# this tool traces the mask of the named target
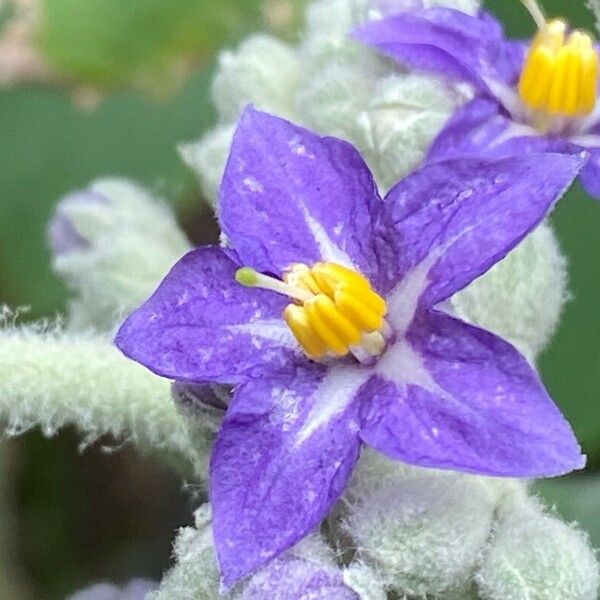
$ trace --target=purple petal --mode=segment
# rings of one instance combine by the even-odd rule
[[[434,141],[428,153],[427,162],[437,162],[452,159],[483,157],[496,159],[508,157],[551,152],[555,153],[578,154],[583,150],[580,145],[572,143],[567,138],[542,136],[529,126],[515,122],[506,111],[496,100],[479,96],[461,108],[457,110]]]
[[[596,147],[587,147],[586,149],[590,154],[590,158],[581,173],[580,178],[582,184],[587,193],[595,199],[600,201],[600,148]]]
[[[223,230],[243,263],[261,271],[279,274],[295,262],[313,264],[321,259],[356,267],[377,286],[379,269],[379,235],[373,222],[382,205],[371,174],[358,152],[350,144],[334,138],[322,137],[279,118],[248,108],[242,117],[234,138],[220,193],[219,217]]]
[[[586,157],[555,154],[538,154],[489,161],[470,159],[430,164],[400,182],[389,194],[386,202],[398,236],[397,254],[403,279],[389,299],[390,318],[403,324],[391,323],[401,330],[407,327],[418,305],[430,307],[449,297],[479,276],[500,260],[542,221],[571,184],[585,161]]]
[[[296,351],[297,345],[281,316],[288,299],[271,292],[246,288],[236,282],[234,276],[238,267],[220,248],[206,247],[190,252],[176,264],[151,298],[129,317],[118,332],[115,344],[128,356],[162,376],[174,379],[196,382],[236,383],[282,369],[293,369],[295,364],[306,361]]]
[[[473,100],[457,110],[433,142],[428,152],[427,162],[439,161],[469,157],[487,156],[491,158],[502,158],[507,155],[501,147],[501,142],[509,136],[514,123],[506,111],[496,100],[483,96],[477,96]],[[536,133],[531,129],[532,136]]]
[[[257,379],[238,387],[214,447],[211,463],[211,500],[213,508],[213,528],[218,557],[224,584],[228,587],[278,555],[316,527],[341,493],[357,459],[359,446],[356,395],[368,376],[357,367],[337,367],[328,372],[323,366],[312,365],[309,369],[299,369],[292,379]]]
[[[519,81],[524,64],[531,44],[531,40],[504,40],[502,56],[501,57],[501,65],[496,65],[496,68],[501,69],[502,74],[502,78],[506,83],[516,85]]]
[[[359,600],[359,596],[345,585],[340,570],[331,566],[320,565],[309,560],[293,556],[286,555],[281,558],[272,562],[252,578],[237,600],[256,600],[262,598],[270,598],[280,600],[297,600],[301,599],[322,600]]]
[[[559,475],[584,466],[585,461],[571,429],[549,397],[538,377],[523,357],[509,344],[489,333],[467,325],[444,314],[433,312],[422,316],[410,331],[408,339],[389,351],[395,359],[402,359],[395,371],[392,364],[381,369],[379,377],[371,381],[361,392],[365,407],[362,417],[361,439],[391,457],[412,464],[495,476],[542,477]]]
[[[471,16],[455,9],[438,7],[401,13],[381,20],[370,22],[353,32],[353,36],[360,41],[373,47],[409,67],[435,73],[454,80],[469,82],[483,91],[489,91],[487,80],[495,80],[504,83],[512,82],[515,78],[515,61],[517,56],[514,45],[507,42],[504,38],[501,26],[492,16],[482,10],[478,16]]]
[[[544,152],[571,154],[579,154],[586,150],[590,156],[580,175],[583,186],[592,197],[600,200],[600,148],[587,146],[587,138],[592,136],[577,136],[572,138],[555,136],[543,136],[527,125],[516,123],[497,101],[484,97],[477,97],[456,112],[434,141],[428,153],[427,163],[470,157],[502,158],[519,156]]]

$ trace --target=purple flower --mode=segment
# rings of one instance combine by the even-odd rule
[[[359,596],[345,584],[342,573],[335,565],[332,560],[330,565],[319,557],[301,556],[292,552],[286,554],[271,562],[268,566],[257,573],[235,600],[252,600],[263,598],[271,598],[279,600],[295,600],[300,599],[323,600],[359,600]]]
[[[597,100],[598,76],[598,52],[589,36],[579,31],[569,31],[567,24],[557,19],[546,23],[535,0],[524,0],[540,30],[531,43],[507,40],[499,23],[488,13],[482,10],[475,17],[450,8],[415,9],[369,23],[354,32],[353,36],[407,66],[440,75],[451,80],[470,84],[474,91],[474,98],[454,114],[432,145],[427,161],[480,156],[506,157],[540,152],[579,153],[583,150],[589,151],[589,161],[581,173],[581,181],[590,195],[600,200],[600,104]]]
[[[95,204],[107,204],[110,202],[107,197],[93,190],[86,190],[73,193],[64,198],[58,205],[54,215],[49,224],[48,229],[48,239],[53,253],[57,256],[64,255],[79,251],[86,250],[90,247],[90,243],[78,230],[72,221],[69,212],[72,208]]]
[[[224,584],[228,586],[265,564],[315,528],[344,489],[363,442],[396,459],[417,465],[502,476],[532,477],[557,475],[583,466],[584,461],[572,432],[528,363],[509,343],[440,311],[439,305],[498,262],[541,221],[576,176],[585,160],[579,156],[541,154],[498,161],[465,160],[429,165],[397,184],[382,202],[367,166],[351,144],[317,135],[278,118],[248,108],[235,135],[220,194],[219,220],[230,247],[203,247],[188,253],[170,272],[152,297],[125,321],[115,341],[122,351],[158,374],[182,382],[234,384],[234,394],[213,449],[210,486],[215,541]]]
[[[68,600],[143,600],[146,595],[158,588],[157,583],[146,579],[133,579],[122,588],[112,584],[106,583],[99,583],[78,592],[69,597]]]

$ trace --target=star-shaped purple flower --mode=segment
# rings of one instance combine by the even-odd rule
[[[546,22],[535,0],[524,0],[540,30],[532,43],[505,39],[501,24],[483,9],[475,17],[451,8],[411,9],[367,24],[352,33],[354,37],[411,68],[436,74],[452,81],[471,84],[474,98],[455,113],[434,142],[429,152],[428,161],[473,156],[505,157],[541,152],[579,153],[584,149],[590,154],[589,161],[581,173],[581,181],[590,195],[600,200],[600,103],[597,99],[598,79],[598,49],[587,34],[572,30],[561,20]]]
[[[500,260],[541,221],[577,175],[584,161],[583,157],[547,154],[492,162],[469,160],[432,164],[399,182],[382,202],[367,166],[351,144],[317,135],[278,118],[248,108],[235,135],[220,194],[219,220],[229,246],[200,248],[189,253],[170,272],[152,297],[125,321],[115,341],[122,351],[158,374],[182,382],[234,384],[234,394],[213,449],[210,486],[215,540],[224,583],[228,587],[281,553],[317,526],[343,491],[364,442],[394,459],[417,465],[499,476],[530,477],[559,475],[585,465],[571,429],[549,397],[534,370],[513,346],[492,334],[462,322],[440,309],[441,304]],[[315,293],[285,277],[292,265],[313,267]],[[308,318],[301,346],[288,326],[289,311]],[[241,272],[252,273],[262,289],[240,286]],[[317,354],[325,348],[319,360],[308,359],[306,349]],[[347,294],[362,302],[354,312]]]

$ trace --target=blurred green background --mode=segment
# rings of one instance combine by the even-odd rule
[[[38,38],[39,48],[64,77],[58,85],[31,84],[0,88],[0,304],[31,306],[31,318],[52,315],[65,309],[66,290],[50,270],[44,230],[56,199],[101,175],[122,175],[141,181],[174,204],[193,239],[204,239],[212,229],[210,212],[204,207],[193,177],[176,156],[176,143],[195,138],[213,122],[208,87],[218,48],[236,41],[248,31],[273,25],[268,9],[292,8],[282,32],[294,38],[300,1],[265,3],[258,0],[127,0],[40,0],[42,32]],[[133,575],[157,578],[168,564],[173,529],[189,522],[192,501],[173,474],[127,449],[108,455],[96,448],[79,455],[75,433],[68,431],[51,441],[34,433],[0,446],[0,460],[11,474],[10,498],[0,499],[17,507],[14,519],[1,525],[11,529],[14,546],[9,555],[17,569],[10,598],[60,598],[82,585],[102,578],[124,580]],[[596,312],[600,297],[600,207],[576,187],[551,216],[570,264],[572,299],[567,306],[558,332],[541,363],[544,381],[574,427],[590,460],[586,473],[540,484],[538,489],[570,520],[580,520],[600,548],[600,474],[600,414],[600,319]],[[518,0],[489,0],[488,7],[500,16],[513,36],[531,35],[533,25]],[[574,25],[592,29],[593,18],[581,1],[545,0],[546,12],[567,17]],[[90,97],[104,96],[94,109],[82,109],[74,100],[82,90]],[[0,0],[0,26],[10,15]]]

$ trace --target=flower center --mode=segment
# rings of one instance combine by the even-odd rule
[[[598,65],[598,56],[594,48],[592,39],[588,34],[575,30],[567,35],[567,24],[560,20],[546,21],[540,8],[535,0],[522,0],[532,15],[539,29],[530,47],[518,86],[519,96],[523,103],[532,110],[547,116],[575,118],[589,114],[595,107],[597,95]]]
[[[366,278],[357,272],[337,264],[328,262],[318,262],[311,268],[303,264],[295,264],[283,274],[282,280],[267,276],[245,267],[237,271],[236,280],[242,285],[267,289],[287,296],[295,300],[283,311],[283,318],[307,356],[316,361],[328,355],[342,357],[351,352],[360,362],[368,362],[382,354],[391,335],[391,328],[385,320],[387,309],[386,301],[374,291]]]

